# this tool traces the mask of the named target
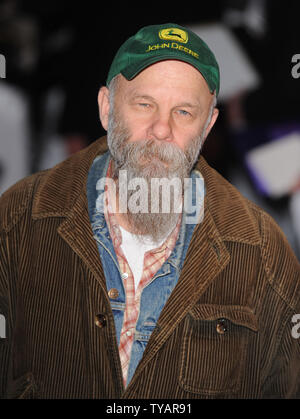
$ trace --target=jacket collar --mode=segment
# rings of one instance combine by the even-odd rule
[[[107,151],[106,137],[102,137],[83,150],[73,155],[65,161],[44,172],[34,197],[32,214],[34,219],[38,219],[50,217],[64,217],[69,218],[73,213],[79,199],[87,209],[86,186],[89,170],[96,156],[102,154]],[[255,245],[260,242],[259,231],[256,221],[250,211],[245,198],[228,182],[206,163],[205,159],[201,156],[196,166],[204,178],[206,187],[204,222],[209,220],[214,232],[213,236],[218,236],[219,240],[237,241]]]
[[[181,276],[183,280],[178,282],[175,292],[180,297],[181,287],[190,287],[191,303],[209,282],[214,277],[229,263],[230,256],[226,246],[226,241],[235,241],[252,245],[260,244],[259,229],[255,217],[251,214],[247,200],[219,174],[207,164],[204,158],[200,157],[196,169],[200,171],[204,179],[206,190],[204,204],[204,220],[196,226],[186,257],[188,263],[184,263]],[[94,239],[88,211],[87,192],[87,181],[89,170],[96,156],[104,153],[107,149],[106,138],[102,137],[88,147],[43,174],[34,197],[32,215],[35,220],[51,217],[64,217],[58,228],[58,232],[61,236],[85,263],[94,274],[106,293],[105,279],[99,257],[97,245]],[[191,275],[196,269],[200,270],[198,275]],[[199,266],[199,260],[205,260],[205,264]],[[184,313],[189,306],[182,307]],[[182,303],[178,302],[178,307]]]
[[[103,137],[94,142],[88,147],[73,155],[66,160],[50,169],[45,171],[41,178],[37,191],[34,198],[32,214],[34,219],[38,219],[50,217],[69,217],[77,201],[82,195],[83,199],[87,205],[86,192],[86,184],[89,170],[96,156],[107,151],[106,137]]]

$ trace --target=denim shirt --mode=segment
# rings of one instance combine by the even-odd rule
[[[195,226],[201,221],[195,212],[184,211],[181,226],[176,244],[171,255],[158,271],[150,282],[146,285],[141,294],[140,309],[135,331],[127,379],[128,385],[142,356],[151,334],[156,326],[159,316],[178,280]],[[106,282],[107,290],[114,288],[118,290],[118,297],[110,300],[115,322],[118,346],[123,322],[126,300],[122,277],[124,273],[120,269],[103,211],[103,195],[106,175],[111,155],[107,152],[95,159],[90,169],[87,182],[87,195],[89,215],[94,236],[97,244]],[[198,211],[200,206],[203,208],[205,191],[203,178],[199,172],[194,170],[189,177],[194,181],[190,190],[192,192],[190,205]],[[192,215],[188,218],[187,214]]]

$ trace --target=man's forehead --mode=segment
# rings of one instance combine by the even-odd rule
[[[171,97],[175,99],[173,104],[176,102],[176,106],[197,107],[204,109],[211,104],[213,97],[206,82],[203,77],[198,71],[188,64],[195,77],[191,79],[191,72],[186,71],[179,75],[178,69],[191,70],[184,67],[186,63],[178,62],[175,63],[169,60],[169,68],[166,74],[161,73],[161,77],[156,77],[165,66],[166,62],[158,63],[154,64],[152,68],[148,67],[136,77],[130,81],[120,74],[119,77],[117,92],[115,92],[122,102],[137,99],[150,100],[153,102],[164,100]],[[151,77],[155,72],[155,77]],[[177,64],[183,64],[183,67]],[[183,78],[184,83],[181,82]],[[173,64],[175,64],[173,69]]]

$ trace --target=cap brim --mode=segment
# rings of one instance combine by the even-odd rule
[[[136,62],[134,65],[128,66],[125,69],[121,70],[121,74],[128,80],[131,80],[137,76],[141,72],[148,67],[155,63],[163,61],[172,59],[185,62],[191,65],[201,73],[207,84],[211,93],[213,93],[217,90],[217,86],[213,83],[207,79],[205,72],[206,72],[205,66],[200,63],[199,62],[197,67],[195,61],[192,57],[186,56],[179,57],[177,52],[176,54],[171,52],[160,55],[158,54],[140,61],[142,62],[138,65]]]

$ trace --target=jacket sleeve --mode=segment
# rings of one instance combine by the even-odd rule
[[[265,381],[263,393],[266,398],[300,399],[300,265],[295,255],[281,230],[270,216],[266,214],[263,217],[263,240],[262,253],[269,282],[277,299],[280,299],[284,308],[281,313],[272,313],[270,310],[270,317],[269,321],[272,325],[272,315],[276,316],[280,315],[279,327],[275,330],[277,344],[273,356],[268,376]]]
[[[6,397],[7,393],[7,385],[11,372],[11,355],[13,335],[13,325],[15,320],[16,300],[16,283],[18,259],[18,254],[17,245],[20,238],[18,231],[19,222],[27,209],[32,195],[34,177],[30,176],[18,182],[6,191],[0,198],[0,399]]]

